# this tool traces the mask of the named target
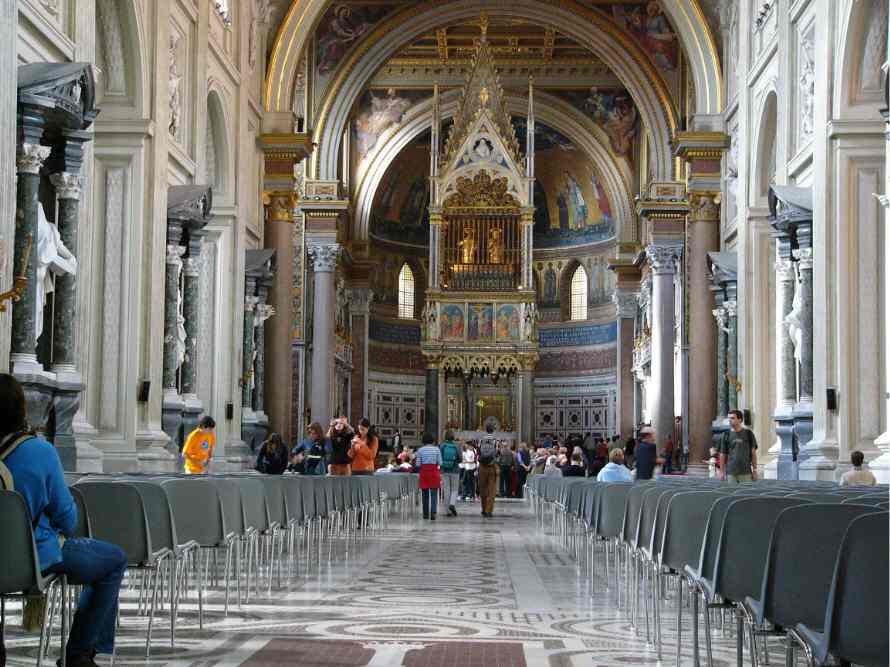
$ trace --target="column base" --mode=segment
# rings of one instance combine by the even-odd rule
[[[712,439],[710,447],[719,448],[720,443],[725,432],[729,430],[729,426],[728,419],[722,418],[717,418],[712,423],[711,427]]]
[[[86,473],[100,473],[105,472],[104,467],[104,455],[99,449],[86,442],[75,442],[76,462],[75,471]]]
[[[881,452],[880,456],[867,464],[868,467],[875,476],[879,484],[886,484],[890,483],[890,431],[886,431],[877,438],[874,443]]]
[[[181,472],[181,467],[179,464],[179,454],[171,454],[164,446],[153,445],[139,451],[138,456],[138,469],[140,472],[159,473],[170,473]]]
[[[250,452],[255,453],[257,449],[265,439],[266,435],[267,423],[265,429],[258,419],[258,415],[251,410],[244,409],[242,413],[241,428],[241,439]]]
[[[811,402],[797,403],[793,408],[791,415],[793,422],[793,431],[797,449],[797,462],[800,465],[808,459],[811,454],[809,444],[813,439],[813,407]]]
[[[185,403],[183,399],[180,395],[173,393],[165,393],[162,406],[162,430],[168,437],[168,441],[165,446],[166,451],[175,457],[179,457],[184,440],[185,435],[183,432],[183,412],[185,408]]]
[[[243,440],[232,438],[226,441],[225,448],[225,458],[224,465],[226,470],[230,472],[237,472],[254,469],[255,457]]]
[[[194,395],[183,395],[184,407],[182,413],[182,420],[183,442],[188,435],[197,427],[203,412],[203,403]]]
[[[774,418],[779,448],[775,461],[776,469],[776,479],[787,480],[799,480],[798,461],[798,448],[794,414],[791,409],[780,409],[774,414]],[[810,415],[810,434],[812,427],[812,419]]]

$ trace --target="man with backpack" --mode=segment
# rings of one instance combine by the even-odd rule
[[[499,473],[497,462],[498,450],[497,440],[493,436],[494,429],[492,424],[486,424],[486,435],[480,440],[479,463],[479,493],[482,505],[482,517],[492,518]]]
[[[511,497],[511,482],[515,461],[514,454],[507,443],[502,443],[498,455],[499,477],[499,497]]]
[[[443,463],[441,467],[441,473],[459,475],[462,457],[460,449],[454,441],[454,434],[452,430],[446,430],[445,435],[445,439],[440,448]],[[458,493],[458,484],[452,484],[450,496],[448,499],[448,512],[450,516],[457,516],[457,511],[455,506]]]

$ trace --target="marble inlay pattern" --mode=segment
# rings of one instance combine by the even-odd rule
[[[646,643],[642,619],[636,632],[616,606],[614,590],[606,591],[604,581],[598,581],[595,595],[590,594],[585,575],[551,536],[538,530],[526,506],[516,501],[497,501],[494,520],[482,520],[477,504],[460,503],[458,518],[441,517],[434,524],[413,516],[405,522],[394,512],[387,529],[345,552],[338,543],[332,560],[317,566],[268,598],[262,595],[223,619],[221,591],[215,590],[205,604],[205,630],[197,629],[197,607],[191,599],[182,606],[175,650],[169,647],[169,622],[163,613],[155,624],[152,659],[143,658],[146,618],[135,616],[136,590],[125,590],[117,665],[181,665],[266,667],[272,665],[441,666],[519,667],[543,665],[554,667],[676,664],[676,609],[670,600],[663,613],[664,650],[659,664],[652,644]],[[10,665],[33,664],[37,639],[19,634],[17,609],[12,609],[7,634]],[[715,630],[715,664],[724,667],[734,663],[735,640]],[[691,665],[690,627],[684,627],[683,665]],[[782,655],[774,644],[772,658],[778,664]]]

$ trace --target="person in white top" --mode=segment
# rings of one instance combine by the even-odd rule
[[[851,454],[851,462],[854,468],[847,472],[841,477],[840,486],[873,486],[878,483],[871,471],[862,468],[864,460],[864,456],[861,451],[855,450]]]
[[[478,466],[476,450],[468,443],[463,443],[462,460],[460,464],[461,476],[462,500],[467,501],[471,501],[475,499],[476,491],[476,471]]]

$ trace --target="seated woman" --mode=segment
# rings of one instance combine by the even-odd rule
[[[77,508],[65,482],[60,459],[54,446],[27,429],[24,391],[18,381],[10,374],[0,374],[0,457],[18,441],[19,445],[3,459],[10,471],[16,491],[23,496],[33,518],[34,534],[42,574],[61,573],[67,574],[69,583],[84,586],[68,639],[66,667],[93,667],[96,653],[112,653],[114,644],[119,590],[127,562],[124,552],[116,545],[96,540],[73,537],[77,521]]]
[[[266,474],[282,474],[288,466],[288,453],[278,433],[272,433],[259,449],[255,467],[257,471]]]
[[[562,475],[565,477],[575,477],[573,476],[584,477],[586,474],[586,467],[583,460],[583,455],[580,447],[575,447],[572,453],[571,459],[568,465],[565,465],[562,470]]]

